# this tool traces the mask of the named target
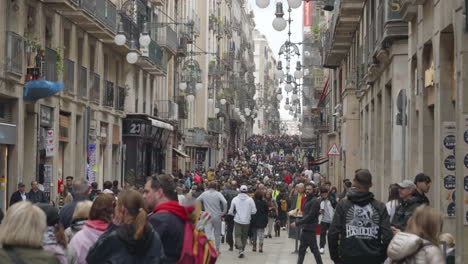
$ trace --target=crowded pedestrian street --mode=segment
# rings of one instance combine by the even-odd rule
[[[0,264],[286,264],[468,264],[468,44],[468,0],[0,0]]]

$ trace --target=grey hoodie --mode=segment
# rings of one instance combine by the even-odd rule
[[[250,198],[247,194],[243,193],[240,193],[232,200],[230,210],[229,208],[229,213],[230,215],[234,215],[234,221],[239,224],[250,224],[251,216],[257,212],[257,210],[254,202],[252,198]]]
[[[227,202],[223,195],[219,192],[213,189],[209,189],[201,194],[197,199],[197,201],[201,202],[203,206],[205,211],[209,213],[212,217],[220,218],[222,214],[225,214],[227,210]]]

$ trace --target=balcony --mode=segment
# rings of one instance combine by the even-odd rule
[[[109,107],[114,107],[114,83],[109,81],[104,81],[105,85],[103,101],[103,105]]]
[[[5,69],[6,73],[10,73],[15,75],[20,78],[23,74],[23,66],[24,44],[24,39],[19,35],[11,31],[7,31],[6,40],[7,45],[6,48],[6,54]]]
[[[147,48],[141,48],[140,50],[142,54],[139,59],[137,63],[142,68],[150,73],[160,76],[166,76],[167,72],[167,68],[168,58],[167,54],[164,51],[153,39],[151,41]]]
[[[183,36],[180,36],[179,40],[179,44],[177,49],[177,53],[176,55],[180,57],[186,57],[188,55],[188,51],[187,44],[188,43],[187,38],[184,34]]]
[[[119,86],[117,90],[118,92],[117,96],[116,109],[120,111],[124,111],[125,104],[125,100],[126,94],[125,88]]]
[[[172,28],[168,26],[164,26],[158,30],[158,33],[157,44],[162,47],[166,49],[169,53],[173,55],[177,54],[179,43],[178,35],[177,34]]]
[[[167,100],[158,100],[155,105],[154,108],[154,115],[162,119],[171,120],[178,120],[178,104],[171,102],[173,101]]]
[[[186,119],[188,118],[188,114],[187,103],[184,96],[178,96],[176,104],[178,105],[178,119]]]
[[[64,66],[63,79],[64,87],[63,91],[68,93],[72,93],[72,95],[75,91],[74,87],[74,83],[75,63],[72,61],[68,59],[64,59]]]
[[[208,118],[208,131],[219,134],[222,132],[222,125],[221,121],[216,118]]]
[[[100,75],[95,73],[93,74],[91,74],[91,86],[90,99],[92,103],[99,104],[100,102]]]
[[[76,24],[81,28],[85,30],[95,37],[108,43],[112,42],[116,32],[117,22],[117,9],[111,0],[42,0],[49,6],[61,12],[66,17]]]
[[[83,98],[86,98],[88,95],[88,75],[87,68],[80,65],[78,75],[79,73],[78,91],[78,95]]]
[[[206,145],[206,133],[203,129],[197,128],[190,128],[192,129],[187,129],[184,134],[185,134],[185,141],[186,145],[189,145],[202,146]]]
[[[224,52],[222,61],[226,69],[231,70],[233,69],[234,63],[234,59],[235,55],[234,52]]]
[[[327,33],[322,37],[323,55],[323,63],[324,67],[333,68],[337,67],[341,61],[346,55],[351,47],[355,32],[359,24],[360,19],[364,6],[365,0],[335,0],[335,12],[333,15],[331,24]]]

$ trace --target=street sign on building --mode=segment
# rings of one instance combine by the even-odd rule
[[[335,142],[330,148],[327,153],[328,156],[340,156],[340,152]]]

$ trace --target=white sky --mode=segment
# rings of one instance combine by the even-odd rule
[[[276,58],[278,61],[278,53],[281,47],[288,38],[288,27],[283,31],[279,32],[273,29],[272,22],[275,17],[276,7],[276,2],[282,1],[285,14],[284,18],[287,20],[289,16],[288,9],[288,5],[286,0],[270,0],[270,4],[266,9],[261,9],[255,4],[255,0],[248,0],[248,2],[255,15],[255,19],[256,27],[261,33],[265,35],[274,54],[276,54]],[[303,36],[302,32],[303,10],[303,4],[299,9],[292,9],[291,15],[292,19],[291,28],[291,41],[295,43],[302,42]],[[292,120],[293,117],[289,115],[288,111],[284,110],[284,106],[286,95],[286,93],[283,89],[283,98],[280,111],[281,119],[284,120]],[[291,74],[294,72],[296,63],[296,58],[295,56],[291,63]],[[283,69],[286,67],[285,62],[283,62]],[[302,47],[299,46],[301,54],[302,54]]]

